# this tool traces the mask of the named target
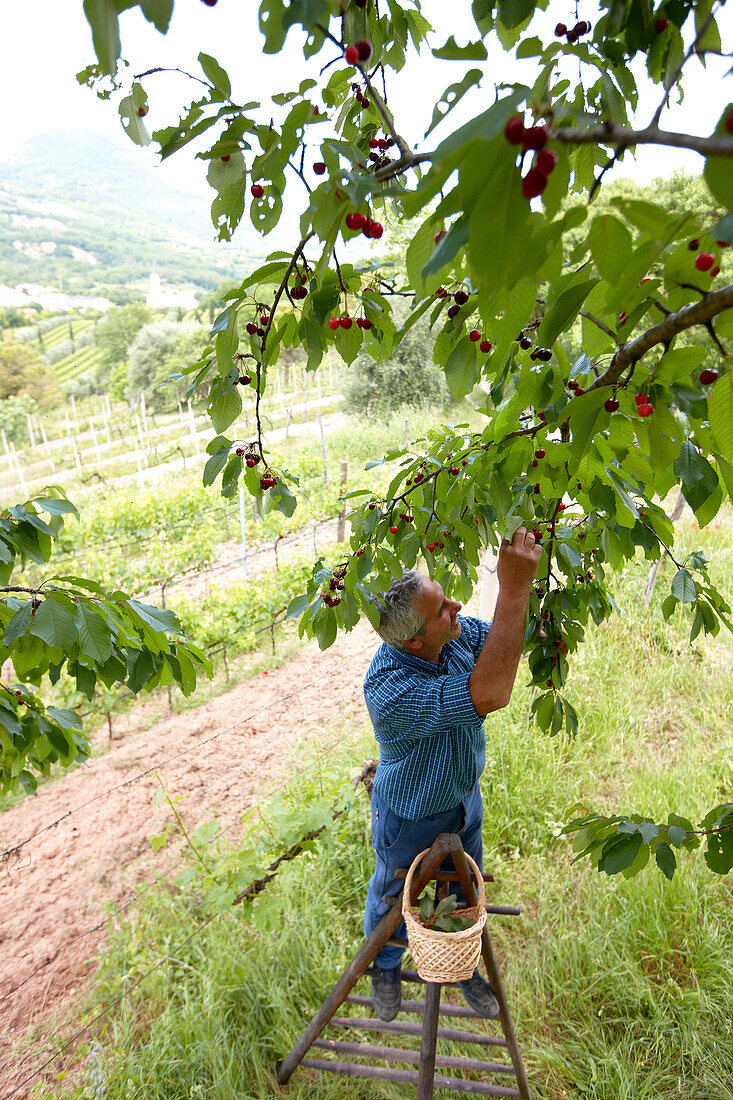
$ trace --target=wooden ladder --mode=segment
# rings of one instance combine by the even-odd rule
[[[406,947],[406,941],[392,938],[402,919],[402,891],[398,897],[390,899],[391,907],[362,946],[289,1053],[278,1066],[277,1079],[280,1086],[286,1083],[298,1065],[333,1073],[416,1084],[418,1100],[432,1100],[434,1089],[450,1089],[469,1093],[531,1100],[529,1085],[487,928],[482,932],[482,955],[490,984],[499,1004],[503,1039],[482,1032],[443,1026],[440,1019],[479,1018],[469,1007],[441,1003],[441,983],[425,983],[425,1000],[403,1000],[400,1012],[423,1014],[422,1024],[403,1020],[384,1022],[375,1017],[357,1018],[335,1015],[343,1002],[366,1007],[372,1005],[372,998],[350,994],[360,977],[371,973],[370,963],[388,942]],[[430,881],[459,881],[468,907],[477,904],[476,890],[459,836],[445,833],[439,836],[414,873],[410,899],[413,904]],[[328,1024],[343,1029],[421,1037],[420,1050],[319,1037]],[[507,1051],[511,1062],[485,1061],[475,1058],[438,1055],[435,1050],[438,1039]],[[348,1061],[347,1056],[377,1061],[411,1063],[418,1069],[404,1069]],[[435,1074],[436,1067],[482,1074],[479,1080]],[[486,905],[489,914],[516,915],[522,911],[514,907]],[[340,1060],[305,1057],[312,1047],[342,1056]],[[455,876],[438,870],[448,856],[453,860]],[[423,982],[414,971],[402,971],[403,981]],[[487,1076],[507,1081],[504,1085],[485,1080]]]

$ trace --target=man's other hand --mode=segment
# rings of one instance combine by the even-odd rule
[[[511,542],[503,538],[498,557],[497,577],[501,590],[506,594],[526,594],[536,575],[541,555],[541,545],[536,542],[532,532],[523,527],[518,527]]]

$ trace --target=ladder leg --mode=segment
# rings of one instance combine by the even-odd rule
[[[417,1100],[432,1100],[433,1096],[436,1049],[441,991],[440,983],[428,982],[426,986],[425,1005],[421,1043],[417,1087]]]
[[[506,1001],[501,978],[493,951],[489,934],[486,925],[482,933],[482,955],[486,967],[489,982],[496,996],[500,1009],[500,1020],[515,1073],[519,1092],[522,1100],[531,1100],[528,1080],[517,1041],[510,1012]],[[457,846],[451,854],[467,904],[471,906],[478,902],[472,873],[468,865],[460,839],[454,835]]]

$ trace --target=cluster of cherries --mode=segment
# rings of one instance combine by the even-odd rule
[[[387,149],[391,148],[395,143],[393,138],[380,138],[374,137],[369,140],[369,145],[370,151],[368,157],[373,163],[374,169],[379,168],[389,163],[390,159],[388,156],[384,155]]]
[[[255,321],[248,322],[245,327],[248,334],[251,335],[257,335],[260,337],[264,337],[264,328],[269,324],[270,320],[269,315],[262,313],[259,319],[260,323],[259,327]]]
[[[522,191],[525,198],[530,199],[541,195],[545,190],[548,180],[558,161],[558,156],[553,150],[545,148],[548,138],[547,130],[543,125],[525,127],[523,117],[515,114],[505,125],[505,137],[510,144],[522,147],[522,151],[534,150],[536,154],[533,163],[522,180]]]
[[[354,43],[346,47],[344,51],[344,58],[349,65],[354,65],[367,62],[370,58],[372,54],[372,46],[370,42],[366,40],[359,40]]]
[[[340,327],[348,330],[353,326],[354,319],[347,314],[345,314],[340,317],[332,316],[327,323],[330,330],[335,331]],[[372,322],[366,317],[360,316],[355,319],[358,327],[366,331],[372,328]]]
[[[716,277],[720,271],[720,266],[716,262],[715,254],[701,250],[695,257],[694,265],[697,270],[704,273],[708,272],[711,278]],[[691,251],[697,251],[700,245],[700,241],[697,237],[688,242],[688,249]],[[718,240],[716,243],[721,249],[727,247],[727,241]]]
[[[278,476],[270,472],[260,478],[260,488],[266,491],[278,483]]]
[[[361,231],[363,236],[373,239],[379,239],[383,234],[383,225],[379,222],[357,211],[352,211],[347,214],[345,220],[346,227],[350,230],[355,231]]]
[[[344,589],[343,578],[346,573],[346,565],[334,570],[329,580],[328,591],[321,593],[324,602],[327,606],[332,607],[338,606],[342,599],[337,595],[331,594]]]
[[[574,44],[584,35],[591,32],[592,28],[590,21],[579,21],[569,30],[565,23],[560,22],[556,25],[554,33],[557,38],[565,37],[569,44]]]
[[[235,452],[238,457],[245,457],[245,463],[248,468],[254,468],[261,460],[259,455],[250,447],[246,448],[238,447]]]

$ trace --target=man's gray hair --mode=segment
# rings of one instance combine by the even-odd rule
[[[414,570],[405,570],[401,579],[392,582],[388,591],[378,598],[377,605],[380,615],[380,625],[377,632],[384,642],[396,649],[404,650],[403,640],[410,639],[423,632],[426,618],[418,612],[413,605],[413,601],[418,597],[424,588],[425,580],[422,574]]]

